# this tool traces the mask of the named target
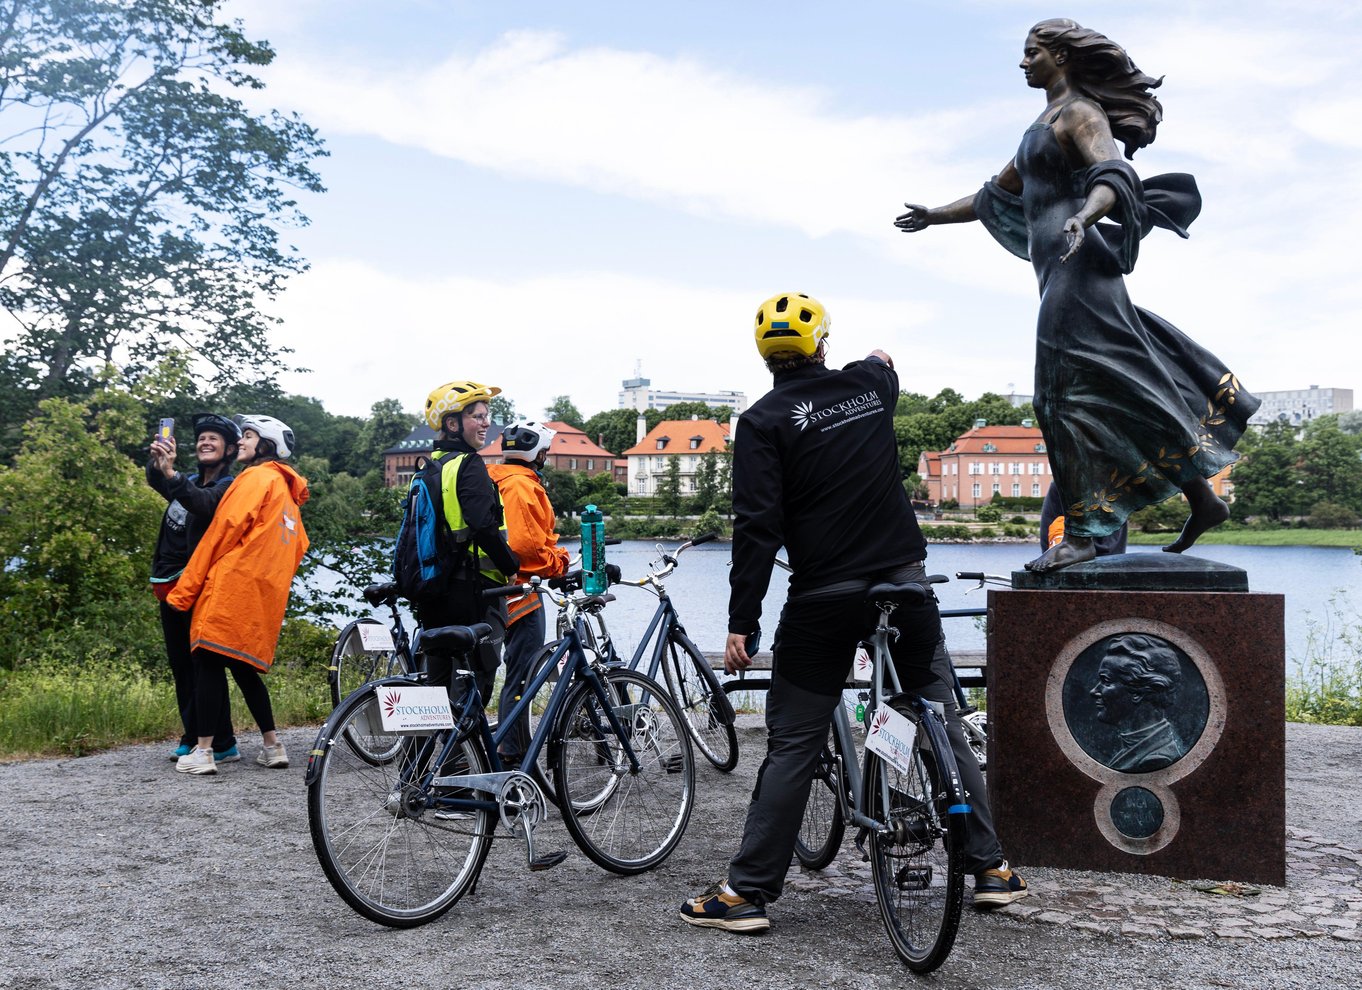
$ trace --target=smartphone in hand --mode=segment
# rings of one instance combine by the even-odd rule
[[[164,440],[171,440],[174,436],[174,419],[168,417],[160,419],[157,434],[158,438]]]

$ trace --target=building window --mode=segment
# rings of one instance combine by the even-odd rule
[[[958,462],[953,461],[950,465],[952,475],[958,475]]]
[[[698,436],[690,438],[690,449],[695,450],[699,448],[703,438]]]
[[[1034,482],[1031,487],[1031,493],[1032,497],[1039,497],[1041,494],[1041,487],[1038,482]]]
[[[982,492],[980,483],[974,483],[972,486],[972,497],[976,500],[980,498]]]
[[[594,459],[587,459],[587,471],[595,471],[595,464]]]
[[[577,470],[578,463],[576,458],[569,458],[569,470]]]
[[[1016,497],[1020,496],[1021,491],[1021,487],[1019,483],[1013,483],[1011,487],[1011,495]]]
[[[984,443],[982,448],[983,452],[996,452],[997,450],[996,445],[990,442]]]
[[[994,494],[1000,493],[1001,487],[999,482],[994,482],[991,489]]]
[[[992,475],[1000,475],[1002,472],[1002,464],[999,462],[993,462],[989,464],[989,473]]]
[[[668,442],[669,438],[665,437],[661,437],[656,440],[656,450],[664,450]]]

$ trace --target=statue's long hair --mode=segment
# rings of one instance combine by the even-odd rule
[[[1067,53],[1067,78],[1076,90],[1102,107],[1108,118],[1113,136],[1125,146],[1125,154],[1128,159],[1139,149],[1152,143],[1162,116],[1161,104],[1150,91],[1160,86],[1163,80],[1142,73],[1122,47],[1101,34],[1067,19],[1049,19],[1036,24],[1031,32],[1051,54]]]

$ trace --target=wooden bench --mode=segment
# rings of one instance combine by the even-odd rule
[[[739,673],[733,678],[722,683],[726,693],[750,690],[768,690],[770,686],[770,673],[772,669],[772,654],[768,650],[757,655],[748,669]],[[981,688],[985,686],[986,672],[986,651],[961,650],[951,652],[952,662],[962,686],[966,688]],[[713,670],[724,674],[724,660],[722,652],[707,652],[703,654]]]

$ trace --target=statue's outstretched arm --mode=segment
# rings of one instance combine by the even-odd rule
[[[978,220],[974,205],[975,194],[971,194],[945,206],[932,208],[905,202],[906,211],[895,219],[895,226],[905,232],[916,232],[932,225],[959,223]],[[994,180],[1000,186],[1010,192],[1020,194],[1022,187],[1022,181],[1013,161],[1009,161]]]

